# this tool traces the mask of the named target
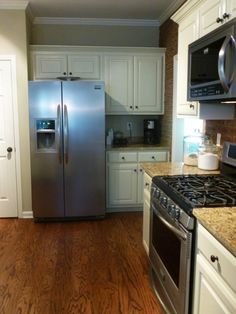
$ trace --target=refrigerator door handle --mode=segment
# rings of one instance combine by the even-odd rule
[[[67,105],[64,105],[64,158],[66,165],[68,162],[68,134],[69,136],[68,131],[68,114]]]
[[[62,163],[62,154],[61,137],[61,106],[62,105],[58,104],[57,109],[57,124],[58,140],[58,153],[59,163]]]

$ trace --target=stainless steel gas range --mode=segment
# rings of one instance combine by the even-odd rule
[[[206,207],[213,207],[236,206],[236,144],[225,142],[223,152],[221,174],[201,175],[186,175],[164,176],[157,176],[153,178],[151,193],[150,238],[150,248],[149,252],[151,264],[151,276],[154,290],[166,313],[173,314],[187,314],[191,312],[193,274],[194,266],[193,262],[195,235],[195,219],[192,214],[193,208]]]

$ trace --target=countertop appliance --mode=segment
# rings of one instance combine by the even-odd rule
[[[155,144],[159,144],[160,142],[160,137],[161,133],[160,122],[158,119],[146,119],[143,121],[144,125],[144,144],[151,144],[149,145]]]
[[[223,102],[236,101],[236,18],[229,22],[228,22],[220,27],[189,45],[188,60],[188,83],[187,98],[191,101],[199,101],[206,102],[204,101]]]
[[[30,136],[31,154],[32,196],[33,213],[35,220],[52,219],[65,219],[93,217],[103,217],[105,213],[105,107],[104,83],[100,81],[75,81],[71,82],[51,81],[31,81],[29,85]]]
[[[191,175],[157,176],[153,178],[151,193],[151,207],[150,250],[151,272],[153,287],[166,312],[170,314],[191,314],[192,302],[193,263],[195,234],[195,219],[192,213],[193,208],[208,207],[215,207],[236,206],[236,144],[230,143],[225,143],[223,151],[223,161],[221,174],[203,175]]]

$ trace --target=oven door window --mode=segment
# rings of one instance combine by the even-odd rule
[[[181,247],[181,240],[167,227],[163,224],[157,216],[153,212],[153,217],[152,240],[152,244],[156,252],[162,261],[167,270],[175,284],[179,288],[180,263]]]

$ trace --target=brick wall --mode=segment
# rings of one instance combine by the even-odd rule
[[[222,145],[224,141],[236,142],[236,119],[232,120],[207,120],[206,123],[206,134],[208,134],[213,140],[215,142],[217,133],[221,133],[221,143]]]
[[[172,129],[172,111],[173,89],[173,56],[177,54],[178,38],[178,24],[169,19],[160,26],[159,45],[161,47],[166,47],[166,61],[165,84],[165,113],[162,120],[162,140],[164,141],[169,145],[171,145]]]

